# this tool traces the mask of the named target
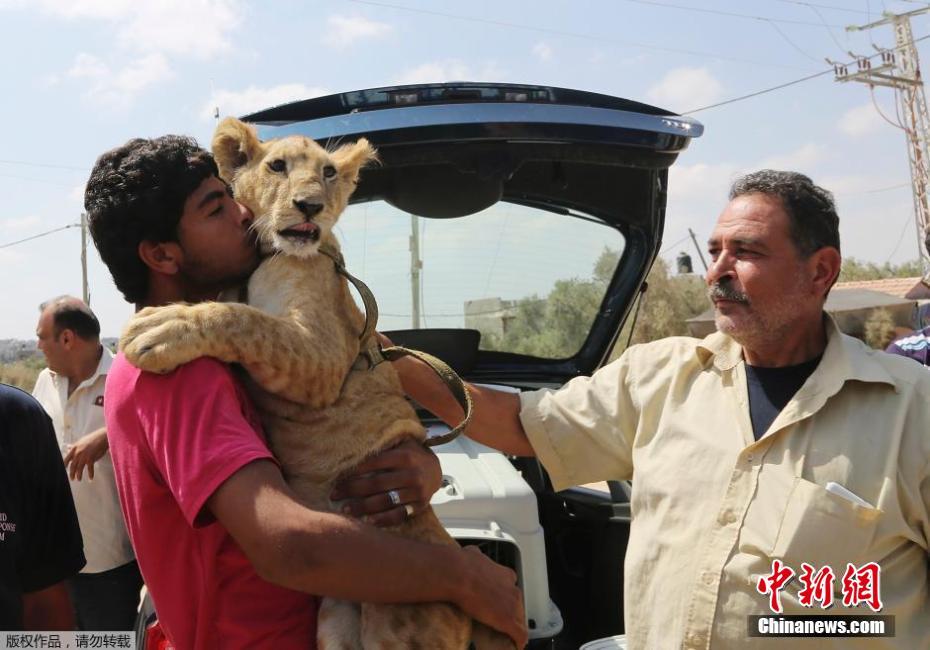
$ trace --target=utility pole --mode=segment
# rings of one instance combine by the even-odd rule
[[[88,285],[87,264],[87,222],[86,213],[82,212],[80,221],[81,235],[81,257],[82,277],[83,299],[86,305],[90,306],[90,298]]]
[[[420,289],[422,262],[419,256],[419,239],[418,216],[411,214],[411,231],[410,242],[411,264],[412,315],[412,329],[419,329],[421,320],[420,315]]]
[[[930,12],[930,5],[919,9],[901,14],[882,12],[883,19],[864,25],[847,27],[847,31],[863,31],[886,25],[893,26],[895,37],[895,49],[884,49],[876,48],[881,56],[880,64],[873,66],[870,57],[857,57],[855,70],[851,72],[846,65],[834,64],[835,80],[841,82],[853,81],[867,84],[871,90],[876,86],[891,87],[895,92],[900,126],[906,134],[911,177],[919,257],[924,284],[930,286],[930,253],[927,248],[930,231],[930,205],[928,201],[928,185],[930,181],[930,151],[927,146],[930,133],[930,119],[919,64],[918,53],[914,43],[910,19],[915,16]]]
[[[690,227],[688,231],[692,240],[694,244],[699,258],[705,270],[705,274],[708,270],[707,265],[702,253],[701,248],[698,243],[695,234]]]

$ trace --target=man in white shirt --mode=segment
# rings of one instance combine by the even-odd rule
[[[38,346],[46,358],[48,367],[39,374],[33,394],[51,417],[68,475],[84,541],[87,563],[81,573],[69,581],[79,628],[90,631],[133,630],[142,580],[126,530],[119,503],[105,429],[103,404],[105,381],[113,356],[99,341],[100,326],[96,317],[86,304],[74,297],[62,296],[41,304],[37,330]]]

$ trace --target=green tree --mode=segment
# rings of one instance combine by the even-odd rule
[[[509,319],[503,336],[497,336],[491,333],[482,333],[482,348],[508,351],[549,358],[564,358],[572,355],[580,349],[595,318],[619,259],[618,252],[605,247],[595,263],[590,279],[573,278],[556,281],[548,296],[544,298],[534,295],[518,300]]]
[[[665,261],[658,257],[647,277],[647,290],[639,296],[640,304],[632,337],[630,337],[630,328],[632,324],[632,312],[623,328],[611,356],[615,358],[623,352],[629,339],[631,344],[643,343],[671,336],[680,336],[688,334],[686,321],[702,313],[710,306],[703,278],[696,275],[670,275]]]
[[[597,313],[619,260],[619,252],[605,247],[595,263],[589,279],[572,278],[557,281],[545,299],[535,295],[518,300],[509,319],[503,337],[484,332],[481,347],[551,358],[563,358],[575,354],[584,342]],[[697,276],[670,276],[665,261],[658,258],[647,279],[649,289],[641,306],[633,338],[634,344],[668,336],[687,334],[686,320],[704,311],[709,305],[702,280]],[[616,353],[622,351],[628,337],[629,323],[621,334]]]
[[[897,265],[893,265],[887,262],[882,265],[871,262],[861,261],[855,258],[845,258],[843,262],[839,278],[839,282],[852,281],[861,281],[874,280],[898,277],[917,277],[922,275],[920,264],[919,260],[913,260]]]

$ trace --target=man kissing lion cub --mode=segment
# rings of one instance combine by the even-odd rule
[[[373,333],[351,296],[346,278],[338,272],[341,262],[333,227],[349,201],[362,167],[376,159],[376,152],[364,138],[329,153],[314,141],[299,135],[261,143],[252,127],[230,117],[217,126],[212,149],[222,177],[231,183],[237,200],[255,212],[254,226],[265,258],[248,282],[248,304],[224,303],[176,304],[142,310],[127,326],[120,345],[128,361],[145,370],[164,373],[203,355],[242,365],[251,376],[250,391],[261,415],[268,442],[290,487],[311,509],[332,509],[329,497],[335,479],[375,453],[409,436],[424,441],[426,432],[405,397],[398,378],[390,363],[376,363],[361,354],[374,346]],[[472,621],[450,603],[407,605],[361,604],[325,599],[319,614],[318,645],[331,649],[436,647],[465,649],[472,638],[478,648],[514,648],[511,639]],[[396,533],[437,544],[455,544],[430,508],[396,526]]]

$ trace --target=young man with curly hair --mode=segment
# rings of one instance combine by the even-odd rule
[[[309,510],[295,499],[265,443],[255,410],[234,371],[216,360],[201,358],[164,376],[141,372],[118,355],[109,374],[105,399],[109,442],[126,523],[145,579],[166,632],[177,648],[314,648],[315,635],[314,594],[359,601],[394,603],[441,601],[454,602],[472,616],[512,636],[521,647],[527,639],[520,592],[513,573],[477,553],[399,538],[351,517]],[[94,241],[122,294],[139,308],[181,301],[213,300],[221,290],[243,283],[259,262],[250,229],[252,215],[233,199],[210,154],[185,137],[166,136],[150,140],[136,139],[99,157],[87,185],[85,204]],[[333,494],[346,500],[346,511],[380,525],[398,524],[406,514],[387,494],[393,489],[410,496],[415,508],[424,508],[441,479],[434,455],[410,441],[367,462]]]

